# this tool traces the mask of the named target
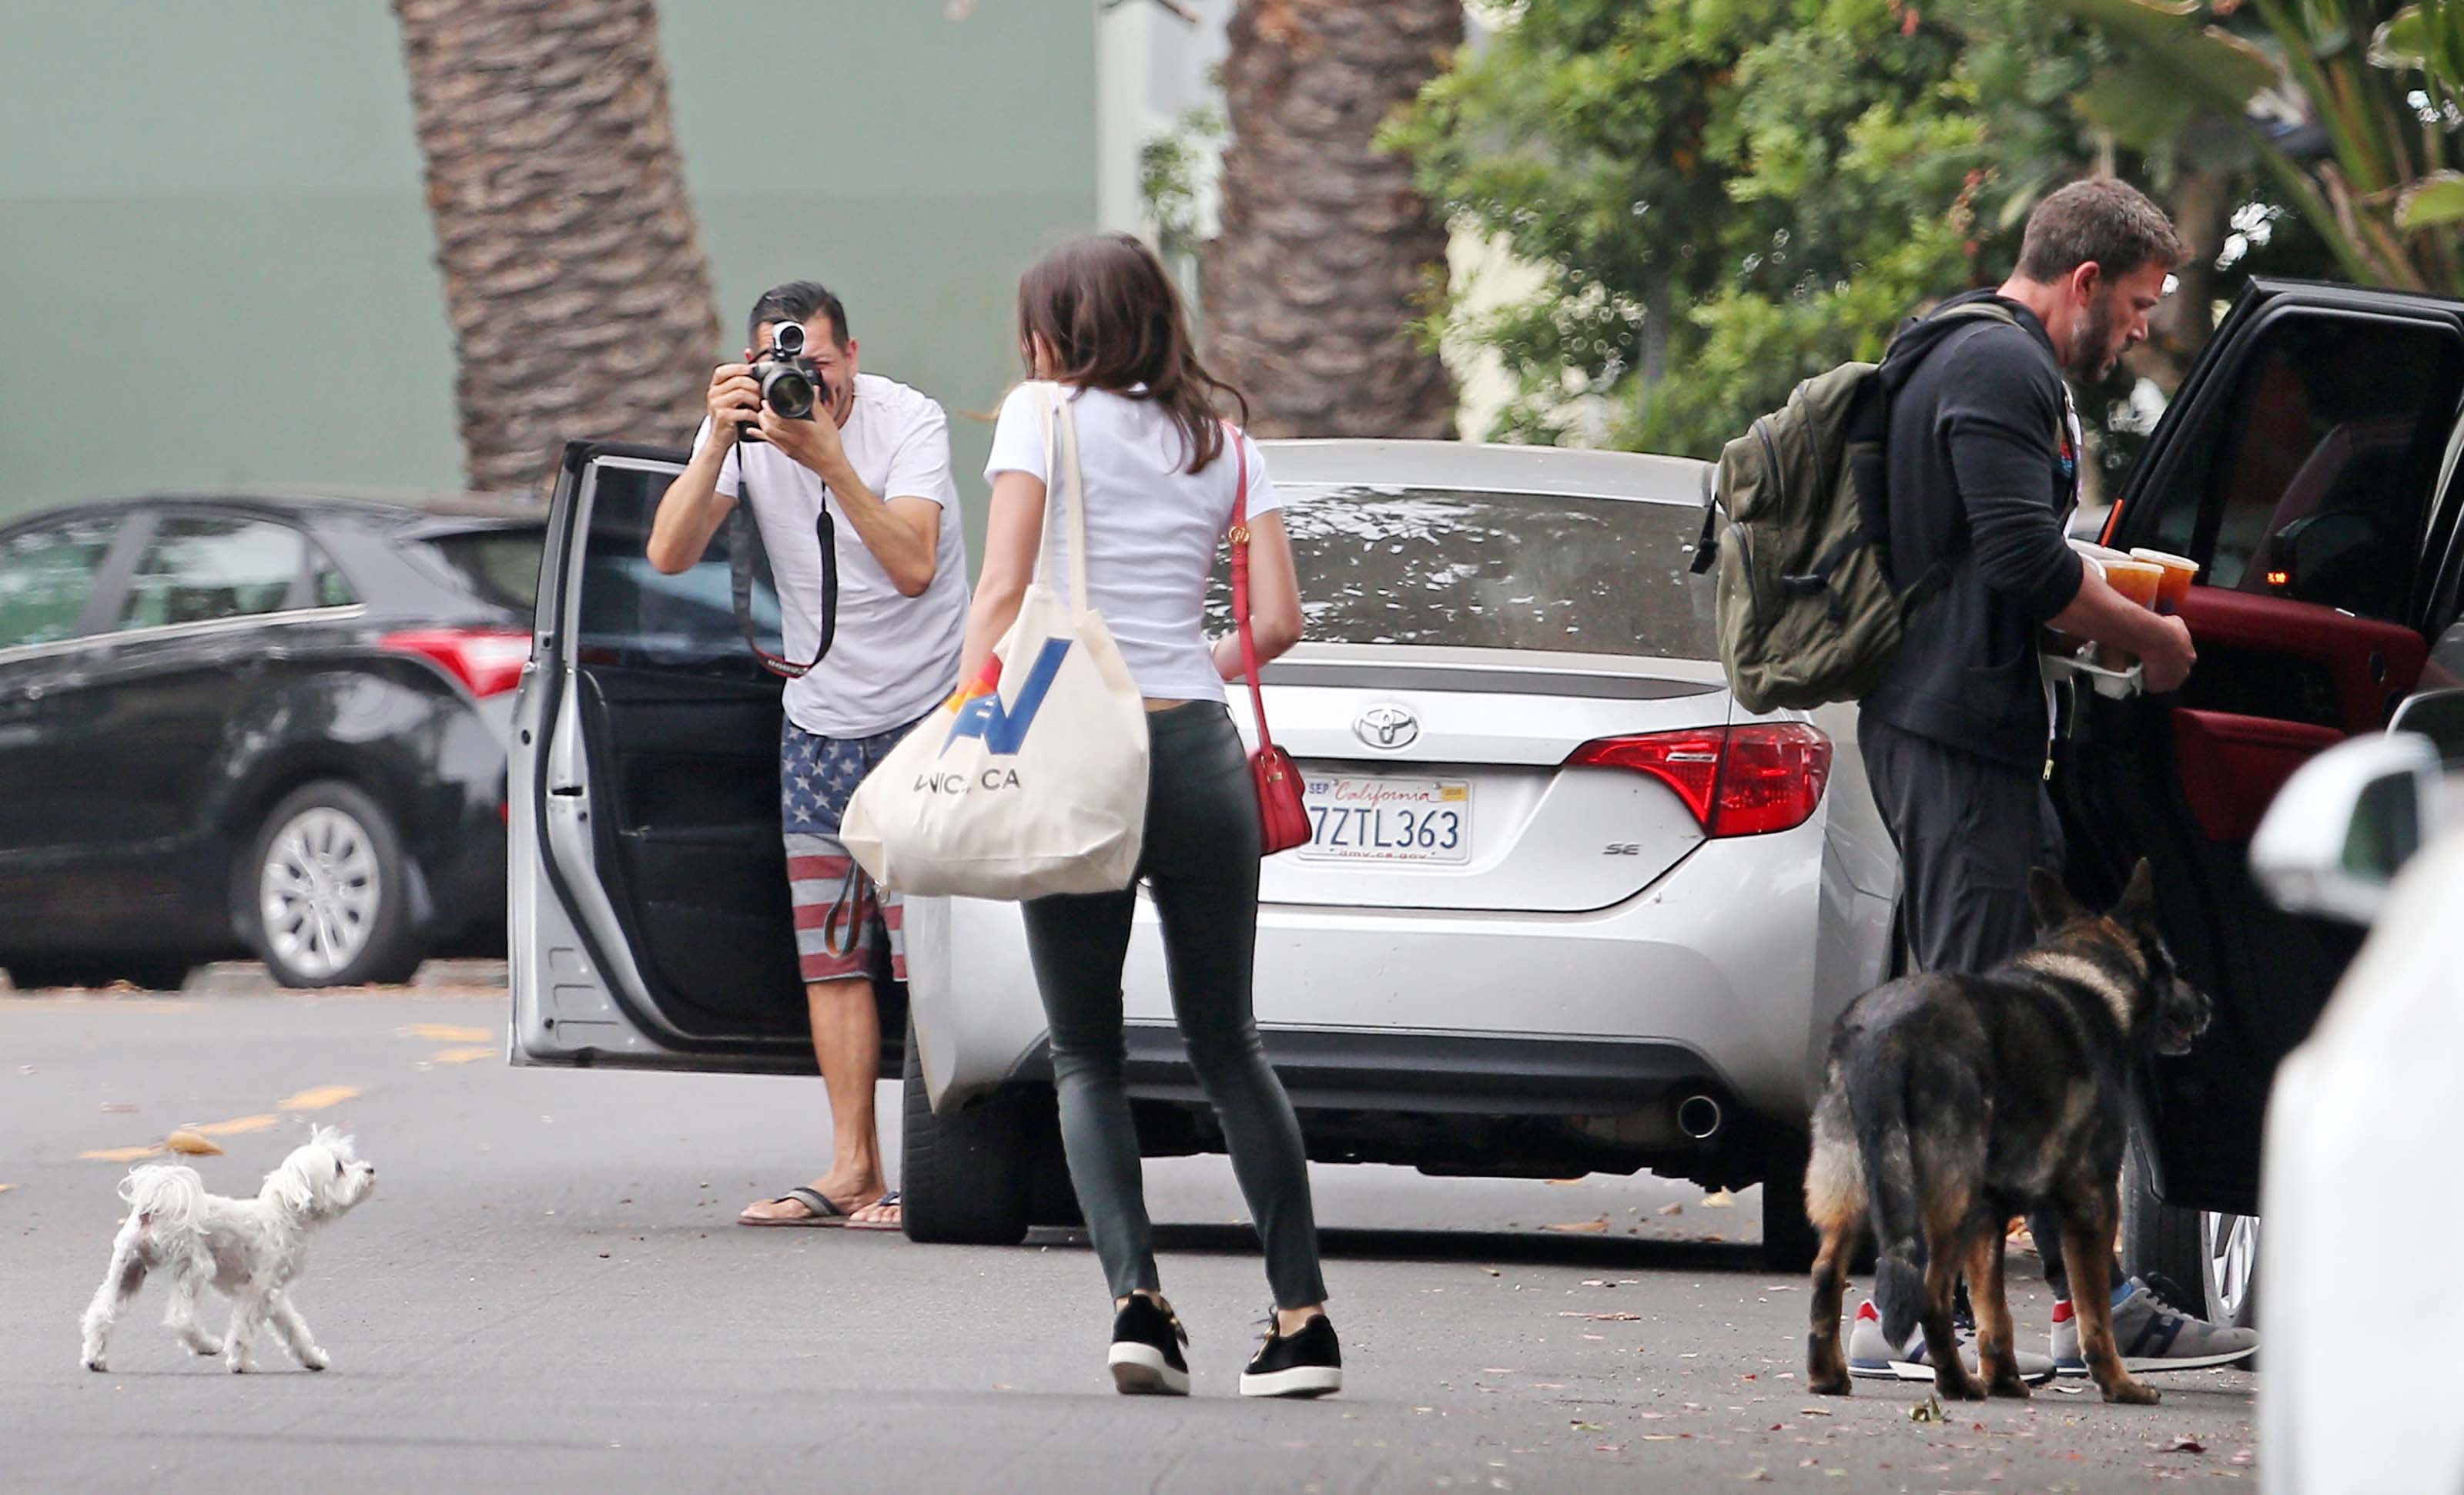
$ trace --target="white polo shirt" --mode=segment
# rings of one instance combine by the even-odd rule
[[[783,690],[787,717],[807,732],[840,739],[891,732],[918,718],[954,691],[969,602],[964,532],[952,470],[946,417],[939,404],[911,387],[879,375],[858,374],[850,415],[840,435],[848,459],[867,488],[879,499],[923,498],[942,507],[935,577],[922,595],[902,596],[819,476],[767,443],[739,444],[725,459],[715,490],[732,497],[740,495],[740,472],[750,475],[752,507],[779,592],[784,650],[793,660],[808,659],[818,644],[823,589],[815,523],[825,504],[834,522],[839,581],[836,634],[830,656]],[[707,418],[693,443],[696,452],[711,436]]]

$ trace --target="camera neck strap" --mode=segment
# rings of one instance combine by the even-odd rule
[[[826,658],[834,643],[839,583],[834,524],[825,500],[817,515],[815,530],[821,562],[822,591],[818,642],[812,659],[801,662],[764,649],[755,627],[752,605],[754,558],[759,544],[747,467],[738,449],[738,497],[731,517],[730,557],[733,607],[742,637],[764,670],[785,679],[800,679]]]

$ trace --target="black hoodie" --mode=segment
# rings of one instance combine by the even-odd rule
[[[1949,583],[1913,612],[1899,654],[1862,709],[1907,732],[2032,773],[2042,769],[2049,727],[2035,648],[2035,627],[2069,606],[2082,583],[2081,563],[2062,533],[2077,495],[2077,445],[2070,403],[2049,337],[2035,315],[2006,299],[2019,325],[1985,319],[1916,320],[1895,340],[1881,365],[1891,403],[1885,451],[1890,565],[1895,585],[1905,588],[1938,561],[1949,565]],[[1993,295],[1979,291],[1945,303],[1951,306]]]

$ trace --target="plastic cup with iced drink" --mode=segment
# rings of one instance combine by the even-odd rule
[[[2101,561],[2105,579],[2114,589],[2140,605],[2154,610],[2158,602],[2165,573],[2164,567],[2152,561],[2125,558],[2122,560]],[[2107,670],[2126,671],[2138,663],[2137,655],[2110,645],[2100,645],[2097,653],[2097,665]]]
[[[2128,554],[2132,560],[2157,564],[2164,570],[2160,581],[2157,610],[2168,614],[2178,612],[2201,568],[2199,563],[2183,557],[2148,548],[2135,548]]]

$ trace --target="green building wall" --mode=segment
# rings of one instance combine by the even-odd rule
[[[55,503],[162,488],[265,484],[443,489],[460,486],[450,342],[395,19],[384,0],[7,0],[0,27],[0,518]],[[845,298],[866,368],[914,383],[948,406],[971,532],[979,535],[986,425],[961,412],[990,410],[1016,372],[1011,297],[1017,273],[1043,249],[1096,225],[1096,12],[1085,0],[671,0],[659,8],[676,124],[718,303],[725,353],[736,349],[744,309],[770,283],[807,275],[826,279]]]

